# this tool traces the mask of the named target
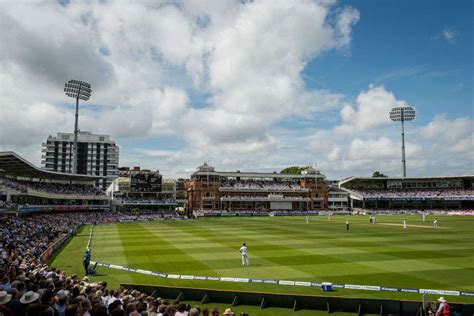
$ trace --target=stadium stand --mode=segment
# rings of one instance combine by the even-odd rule
[[[339,183],[340,188],[350,193],[351,203],[351,208],[376,209],[394,209],[439,210],[452,210],[473,209],[474,205],[474,176],[451,176],[449,177],[418,177],[396,178],[381,177],[379,178],[349,178],[344,180]]]
[[[263,190],[264,191],[284,191],[288,190],[293,191],[298,191],[302,190],[306,192],[309,190],[307,189],[301,188],[300,184],[296,181],[279,182],[275,181],[270,181],[248,180],[241,181],[233,180],[228,180],[221,184],[220,190],[225,191],[235,189]]]
[[[176,196],[176,181],[172,179],[165,179],[160,175],[158,171],[143,170],[138,167],[134,167],[134,169],[126,168],[121,168],[120,177],[114,180],[107,190],[108,194],[112,197],[112,207],[118,211],[142,211],[147,210],[161,212],[174,212],[179,205]]]
[[[298,174],[251,172],[231,172],[217,171],[205,162],[198,170],[191,175],[191,179],[186,184],[188,202],[187,206],[190,211],[201,210],[258,211],[291,210],[321,210],[328,208],[328,188],[324,176],[317,170],[309,168]]]
[[[109,198],[103,191],[96,187],[96,181],[102,177],[95,176],[71,174],[48,171],[38,168],[15,153],[11,152],[0,152],[0,210],[11,212],[15,212],[21,215],[29,213],[45,212],[56,211],[60,212],[75,211],[105,211],[110,209]]]
[[[49,193],[68,195],[104,195],[103,191],[93,186],[89,185],[74,184],[60,183],[51,183],[39,182],[20,180],[14,180],[3,178],[3,184],[11,189],[16,190],[23,192],[28,192],[28,190],[34,190]]]
[[[151,210],[124,214],[110,212],[109,197],[95,186],[98,177],[58,173],[39,169],[14,153],[0,153],[0,210],[6,211],[0,214],[0,313],[5,316],[67,315],[115,315],[204,315],[204,310],[189,305],[160,298],[146,290],[122,288],[109,289],[106,282],[91,282],[88,277],[81,278],[77,275],[68,275],[63,271],[47,265],[48,260],[76,231],[82,224],[93,224],[176,219],[176,213],[157,213]],[[234,212],[224,209],[198,209],[194,211],[195,216],[253,216],[326,215],[320,195],[328,192],[322,176],[314,172],[307,175],[276,175],[273,180],[263,179],[275,174],[246,174],[247,180],[237,179],[236,174],[225,174],[213,179],[214,186],[209,186],[207,178],[198,173],[196,178],[191,181],[193,192],[219,194],[220,202],[261,202],[270,203],[282,201],[296,203],[288,209],[269,209],[242,209]],[[461,184],[447,188],[413,189],[376,187],[371,184],[365,187],[358,185],[344,189],[366,199],[407,197],[448,200],[453,197],[456,202],[469,200],[472,196],[472,183],[462,178]],[[116,199],[124,205],[154,205],[167,204],[174,205],[175,199],[159,195],[147,197],[141,192],[135,196],[131,195]],[[310,205],[319,200],[320,211],[310,210]],[[381,301],[367,303],[380,308]],[[266,293],[267,305],[272,302]],[[304,304],[305,297],[300,297],[300,304]],[[413,308],[418,308],[420,304],[415,302]],[[314,302],[316,298],[310,297],[308,301]],[[360,310],[362,304],[353,307]],[[301,209],[292,209],[304,205]],[[329,298],[320,298],[326,302]]]
[[[385,190],[352,190],[356,193],[367,198],[426,198],[424,199],[433,198],[461,198],[459,199],[474,197],[474,189],[442,189],[438,190],[426,189],[409,189],[405,190],[399,189],[387,189]]]

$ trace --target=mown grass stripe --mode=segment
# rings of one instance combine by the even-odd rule
[[[97,226],[92,258],[104,257],[142,269],[169,272],[164,269],[173,269],[181,274],[246,277],[311,281],[331,281],[335,283],[346,283],[421,288],[461,289],[474,292],[472,263],[474,259],[474,218],[440,217],[443,226],[457,228],[440,230],[419,228],[405,231],[398,226],[370,225],[366,216],[334,216],[331,221],[321,218],[305,223],[304,218],[223,218],[201,219],[190,221],[167,221]],[[196,286],[203,286],[191,280],[163,280],[123,271],[115,271],[100,268],[98,279],[105,279],[113,284],[121,282],[153,283]],[[55,264],[62,261],[66,268],[81,273],[81,260],[85,246],[69,250],[76,237],[65,249]],[[206,286],[228,289],[240,289],[273,291],[270,285],[217,283],[209,281]],[[248,268],[242,268],[237,250],[242,241],[248,241],[252,265]],[[318,289],[280,286],[279,290],[286,292],[321,294]],[[405,216],[380,216],[377,221],[385,223],[400,223]],[[356,296],[371,297],[393,297],[394,294],[357,292]],[[409,222],[422,224],[421,217],[407,216]],[[337,290],[336,295],[354,295],[354,291]],[[351,221],[351,231],[345,232],[345,220]],[[397,297],[416,298],[409,294],[398,293]],[[78,261],[78,265],[67,265],[71,258]],[[471,298],[462,298],[467,302]]]

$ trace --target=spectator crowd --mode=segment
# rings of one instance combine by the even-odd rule
[[[270,194],[266,196],[252,196],[230,195],[225,195],[221,196],[221,200],[224,201],[236,201],[234,200],[243,201],[288,201],[310,201],[309,197],[294,196],[272,195]]]
[[[124,215],[108,213],[77,213],[75,214],[44,214],[23,218],[4,216],[0,219],[0,315],[7,316],[132,316],[147,315],[151,316],[234,315],[230,308],[220,313],[217,308],[211,309],[195,307],[181,303],[153,297],[137,291],[130,291],[123,288],[109,289],[106,282],[91,282],[87,276],[82,278],[77,275],[67,275],[65,272],[42,263],[40,259],[42,253],[57,239],[65,234],[73,234],[82,223],[102,223],[117,222],[124,219]],[[140,220],[152,219],[152,214],[128,215],[128,219]]]
[[[361,195],[366,198],[444,198],[448,197],[471,198],[474,196],[474,189],[368,189],[364,190],[358,189],[360,190],[352,190],[352,191]]]
[[[220,189],[227,190],[237,189],[256,190],[272,191],[275,190],[286,190],[293,191],[306,190],[301,187],[298,181],[290,181],[280,182],[270,181],[248,180],[227,180],[221,184]]]
[[[16,210],[18,206],[19,205],[15,203],[10,201],[8,202],[4,201],[0,201],[0,211],[3,210]]]
[[[2,183],[6,186],[12,189],[20,191],[25,192],[30,189],[47,193],[61,194],[68,195],[90,195],[94,196],[103,195],[106,194],[101,190],[92,185],[75,184],[42,182],[21,180],[15,180],[7,178],[1,178],[0,181]]]

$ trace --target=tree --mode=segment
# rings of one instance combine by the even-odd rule
[[[375,171],[372,175],[372,177],[388,177],[388,176],[378,171]]]
[[[280,173],[289,174],[301,174],[302,171],[307,169],[310,167],[308,166],[302,166],[304,167],[296,166],[290,166],[280,171]]]

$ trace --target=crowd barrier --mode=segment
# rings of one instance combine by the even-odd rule
[[[62,247],[69,238],[73,236],[82,225],[82,224],[76,227],[73,232],[68,233],[70,234],[65,234],[56,239],[40,256],[40,262],[44,264],[48,262],[50,258],[54,255],[57,250]],[[89,234],[89,238],[87,247],[90,248],[90,247],[92,240],[93,231],[93,227],[92,225]]]
[[[55,241],[40,255],[40,262],[44,264],[47,263],[54,253],[69,239],[70,235],[66,234],[60,237]]]
[[[85,248],[89,249],[91,248],[93,233],[93,229],[94,225],[93,224],[90,228],[89,234],[89,238],[88,240],[87,247]]]
[[[31,206],[20,206],[18,209],[19,215],[29,214],[33,213],[50,212],[78,212],[99,211],[110,211],[110,205],[58,205],[60,206],[54,205],[33,205]]]
[[[196,288],[131,284],[125,283],[120,285],[130,290],[137,290],[152,296],[170,299],[178,301],[198,301],[203,304],[210,303],[219,303],[228,304],[233,306],[244,305],[260,306],[262,308],[275,307],[293,309],[294,311],[301,310],[316,310],[327,311],[328,313],[337,312],[347,312],[359,315],[369,314],[388,315],[423,315],[423,305],[422,301],[359,298],[348,298],[333,296],[319,296],[271,293]],[[454,303],[450,303],[452,315],[473,315],[474,311],[474,304]]]

